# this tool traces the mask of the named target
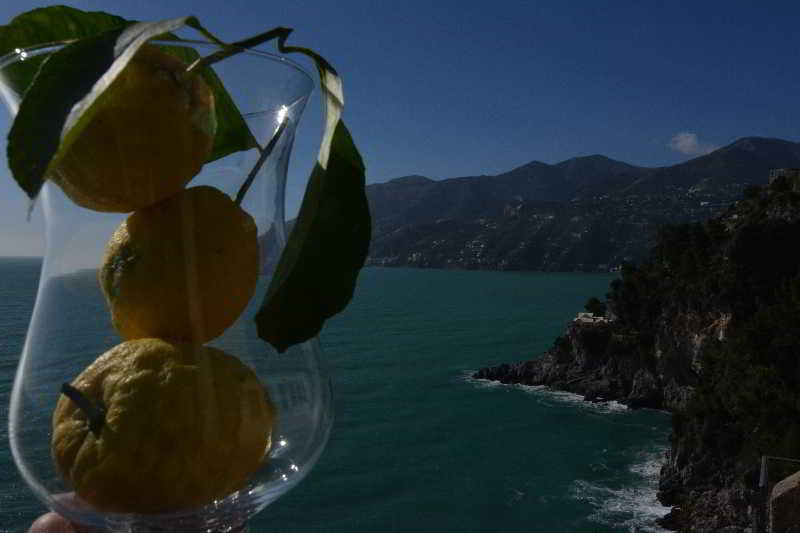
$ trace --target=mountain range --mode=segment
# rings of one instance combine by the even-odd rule
[[[761,137],[745,137],[705,155],[672,166],[653,168],[636,166],[600,155],[577,157],[553,165],[535,161],[494,176],[481,175],[437,180],[415,175],[396,178],[384,183],[367,185],[366,191],[373,219],[373,238],[367,263],[372,265],[480,269],[560,271],[614,271],[623,261],[639,262],[655,242],[661,225],[697,221],[716,216],[741,197],[746,187],[766,184],[771,169],[800,167],[800,143]]]

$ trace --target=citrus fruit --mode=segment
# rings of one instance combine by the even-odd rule
[[[138,339],[119,344],[99,357],[72,382],[72,388],[102,413],[99,423],[65,394],[60,396],[53,418],[52,452],[59,470],[81,499],[101,510],[146,513],[175,511],[200,506],[239,490],[263,462],[269,448],[276,412],[265,389],[251,369],[234,357],[214,348],[187,344],[171,344],[158,339]]]
[[[93,210],[112,212],[129,212],[157,202],[177,192],[199,172],[210,153],[216,128],[213,93],[199,75],[184,75],[186,65],[179,59],[152,45],[144,45],[95,104],[95,112],[86,126],[66,152],[57,169],[49,176],[75,203]]]
[[[124,339],[154,337],[168,340],[193,342],[201,344],[216,337],[232,325],[247,305],[254,292],[259,272],[259,255],[256,225],[252,218],[225,194],[209,185],[189,188],[157,204],[134,212],[116,229],[107,246],[104,261],[98,276],[111,312],[112,324]]]

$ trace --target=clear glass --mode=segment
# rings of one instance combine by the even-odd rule
[[[300,67],[281,57],[250,50],[212,65],[261,146],[266,146],[282,120],[288,123],[241,204],[257,223],[262,262],[257,290],[243,314],[223,335],[207,343],[233,354],[255,371],[278,410],[277,423],[267,460],[244,488],[222,499],[193,510],[163,514],[129,514],[100,512],[80,500],[60,476],[51,454],[52,417],[62,383],[71,381],[98,356],[122,341],[114,329],[97,277],[107,240],[128,214],[102,213],[82,208],[68,199],[57,185],[46,183],[35,205],[45,213],[46,249],[36,301],[12,391],[9,419],[10,446],[19,471],[37,497],[50,508],[77,523],[122,532],[177,531],[240,531],[250,517],[303,480],[317,461],[327,441],[333,418],[330,378],[316,338],[279,353],[257,336],[254,319],[287,236],[284,214],[285,179],[295,129],[314,84]],[[258,150],[239,151],[206,166],[188,185],[208,184],[234,197],[260,156]],[[20,69],[27,68],[59,47],[48,46],[25,50],[0,58],[0,92],[12,116],[25,89],[18,81]],[[186,43],[204,56],[214,52],[213,44]]]

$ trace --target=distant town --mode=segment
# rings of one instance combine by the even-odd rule
[[[798,180],[800,161],[798,144],[782,140],[750,137],[678,165],[653,169],[633,166],[601,156],[579,157],[555,165],[533,162],[501,175],[465,177],[436,181],[420,176],[410,176],[366,187],[373,218],[373,240],[367,264],[379,266],[508,270],[609,272],[618,270],[623,262],[640,262],[655,243],[660,228],[665,224],[702,221],[720,215],[752,186],[762,186],[781,176]]]

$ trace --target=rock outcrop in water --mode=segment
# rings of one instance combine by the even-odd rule
[[[544,385],[581,394],[589,401],[617,400],[633,408],[645,407],[665,409],[674,413],[670,447],[661,471],[659,499],[673,509],[662,524],[674,530],[743,532],[751,526],[753,509],[757,507],[758,461],[761,455],[800,457],[800,181],[780,177],[767,187],[749,189],[743,198],[718,218],[702,223],[665,227],[647,261],[638,267],[627,264],[607,295],[607,321],[572,322],[547,352],[535,360],[482,369],[474,377],[510,383]]]

